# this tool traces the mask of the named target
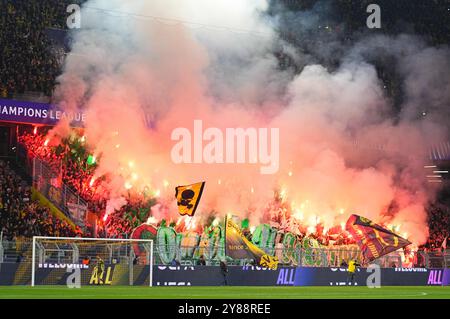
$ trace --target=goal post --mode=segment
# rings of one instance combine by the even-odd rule
[[[141,285],[152,286],[153,278],[153,239],[123,239],[101,238],[59,237],[34,236],[32,241],[31,272],[31,286],[42,285],[66,285],[70,287],[80,287],[84,285]]]

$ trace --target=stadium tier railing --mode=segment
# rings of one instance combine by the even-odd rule
[[[26,148],[23,144],[19,143],[17,145],[17,162],[28,175],[32,177],[32,186],[43,195],[54,205],[68,217],[73,220],[76,224],[83,229],[85,225],[84,221],[88,206],[87,202],[73,189],[61,181],[60,172],[56,171],[50,167],[37,157],[29,154]]]
[[[77,193],[64,183],[61,181],[60,172],[55,172],[47,165],[37,158],[33,158],[33,186],[42,194],[67,215],[71,217],[80,226],[84,226],[84,220],[88,205],[86,201],[81,198]]]

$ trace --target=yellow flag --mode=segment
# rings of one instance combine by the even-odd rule
[[[178,186],[175,188],[176,192],[175,196],[176,196],[179,213],[181,215],[185,215],[192,216],[194,215],[202,194],[205,182],[201,182],[193,184],[182,186]]]
[[[235,259],[254,259],[257,264],[264,267],[276,270],[278,265],[278,257],[268,255],[265,251],[258,247],[246,238],[239,227],[231,218],[226,218],[226,248],[226,255]]]

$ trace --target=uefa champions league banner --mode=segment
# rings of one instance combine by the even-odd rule
[[[11,100],[7,99],[0,99],[0,121],[35,124],[48,125],[56,125],[59,121],[67,119],[72,127],[83,127],[86,119],[86,114],[82,112],[66,112],[57,106],[52,104],[32,102]]]

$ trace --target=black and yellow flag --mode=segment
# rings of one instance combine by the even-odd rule
[[[175,188],[176,192],[175,196],[177,200],[178,209],[180,215],[185,215],[192,216],[194,215],[200,200],[204,188],[205,182],[200,182],[194,184],[182,186],[178,186]]]
[[[353,236],[361,250],[364,264],[370,262],[387,254],[402,248],[412,243],[389,230],[384,228],[368,219],[361,216],[355,215],[353,213],[347,221],[346,228]]]
[[[265,252],[247,239],[243,234],[239,226],[230,218],[226,218],[226,255],[232,258],[237,259],[254,259],[258,265],[272,269],[276,270],[278,265],[278,258],[270,255]]]

